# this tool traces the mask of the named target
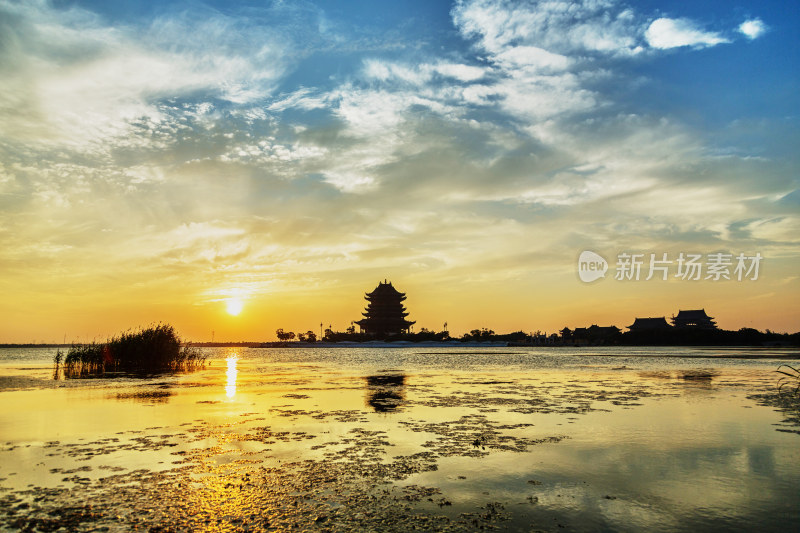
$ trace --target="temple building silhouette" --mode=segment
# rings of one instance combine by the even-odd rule
[[[670,329],[670,325],[667,323],[666,319],[663,315],[662,317],[648,317],[644,318],[640,317],[636,317],[634,323],[629,326],[627,326],[630,331],[642,331],[665,330]]]
[[[408,313],[402,303],[406,299],[406,295],[396,290],[390,282],[384,280],[383,284],[379,282],[378,286],[370,293],[365,294],[365,298],[368,302],[366,309],[362,314],[365,318],[355,322],[364,333],[380,336],[400,334],[407,331],[416,322],[407,320]]]
[[[636,317],[634,323],[627,327],[631,331],[659,331],[670,330],[674,328],[681,329],[706,330],[713,330],[718,329],[716,323],[713,318],[707,315],[704,309],[697,310],[680,310],[677,316],[673,315],[670,320],[673,323],[671,327],[667,322],[666,317]]]
[[[699,310],[679,310],[678,315],[671,318],[674,327],[679,328],[706,329],[717,329],[717,326],[713,318],[708,316],[703,308]]]

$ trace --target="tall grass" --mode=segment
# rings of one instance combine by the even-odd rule
[[[796,396],[800,396],[800,370],[784,363],[783,365],[779,366],[777,372],[783,375],[779,380],[778,384],[779,384],[778,388],[782,393],[784,387]],[[780,370],[783,368],[787,370]]]
[[[95,343],[83,345],[72,345],[63,360],[64,378],[97,377],[110,372],[133,373],[137,374],[187,371],[191,371],[204,367],[206,358],[198,350],[183,346],[172,325],[160,324],[127,332],[112,338],[104,343]],[[59,350],[54,359],[57,374],[62,355]]]

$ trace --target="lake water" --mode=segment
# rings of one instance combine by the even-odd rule
[[[273,529],[381,531],[498,529],[520,531],[796,531],[800,522],[800,437],[798,404],[776,394],[779,364],[800,365],[798,350],[745,348],[413,348],[208,349],[209,367],[191,374],[158,377],[73,380],[52,380],[53,349],[0,349],[0,530],[42,529],[130,531],[144,529],[259,531]]]

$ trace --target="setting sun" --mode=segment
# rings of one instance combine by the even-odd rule
[[[226,301],[226,309],[227,313],[233,316],[236,316],[240,314],[243,308],[243,301],[238,298],[231,298]]]

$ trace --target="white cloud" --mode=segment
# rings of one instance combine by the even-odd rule
[[[583,85],[576,71],[592,68],[591,61],[582,56],[587,52],[599,52],[612,55],[628,55],[638,52],[633,13],[617,8],[613,0],[580,3],[556,1],[536,3],[473,1],[458,2],[452,13],[454,22],[463,36],[477,39],[476,46],[486,54],[485,59],[493,65],[492,74],[479,85],[470,85],[461,90],[461,103],[494,106],[521,122],[546,120],[560,115],[586,111],[598,104],[597,96]]]
[[[374,178],[368,176],[350,172],[343,172],[329,171],[324,173],[325,181],[343,192],[354,193],[362,193],[375,188],[377,184]]]
[[[590,91],[582,88],[577,77],[571,74],[566,74],[561,76],[547,76],[528,78],[503,80],[496,85],[497,95],[501,96],[500,106],[516,119],[526,122],[532,122],[550,119],[563,114],[569,114],[588,110],[598,105],[594,94]]]
[[[362,72],[363,76],[368,80],[397,85],[397,82],[421,87],[431,82],[436,74],[444,78],[448,78],[448,82],[468,83],[480,80],[491,73],[491,69],[458,63],[423,63],[411,65],[371,58],[364,61]]]
[[[214,12],[200,20],[187,20],[188,15],[165,15],[148,26],[105,26],[100,18],[78,8],[58,10],[43,2],[24,6],[0,5],[2,11],[15,10],[16,25],[3,27],[13,32],[6,38],[17,45],[3,51],[8,56],[0,67],[0,95],[0,135],[88,150],[113,138],[128,139],[133,132],[132,121],[143,120],[159,123],[164,118],[157,104],[164,99],[201,94],[239,104],[258,100],[269,94],[287,66],[282,56],[287,45],[275,36],[244,26],[239,20]],[[248,40],[248,47],[239,47],[241,38]]]
[[[639,35],[639,25],[633,10],[621,8],[615,0],[591,0],[581,1],[551,0],[546,2],[528,3],[506,1],[474,0],[459,2],[453,10],[453,19],[462,34],[468,38],[477,37],[482,47],[491,53],[497,54],[513,46],[532,46],[541,48],[553,53],[593,52],[624,56],[642,52]]]
[[[748,39],[753,40],[759,37],[768,29],[764,22],[759,19],[754,19],[743,22],[738,28],[741,33],[745,35]]]
[[[314,92],[308,88],[300,88],[298,90],[279,99],[270,104],[267,108],[270,111],[280,112],[290,108],[306,110],[318,109],[326,107],[328,103],[324,96],[313,96]]]
[[[164,172],[162,168],[143,165],[138,165],[123,170],[122,173],[129,181],[131,185],[165,182],[165,177]]]
[[[391,137],[398,133],[402,124],[413,119],[414,113],[408,112],[412,107],[425,108],[435,113],[444,114],[453,111],[452,107],[442,102],[436,90],[424,85],[418,88],[399,87],[395,84],[387,84],[386,88],[378,90],[356,88],[351,85],[342,86],[328,96],[333,106],[332,112],[348,125],[347,133],[355,138],[370,139],[376,135],[380,135],[382,144],[387,145]]]
[[[350,125],[350,132],[355,135],[362,136],[368,136],[393,130],[406,119],[404,112],[408,105],[407,100],[402,94],[397,94],[385,91],[360,91],[345,87],[340,91],[341,97],[335,112]]]
[[[485,68],[461,64],[449,63],[440,63],[435,66],[435,69],[440,75],[453,78],[463,82],[469,82],[476,81],[484,77],[487,73]]]
[[[263,165],[273,163],[286,163],[297,162],[307,159],[316,159],[324,157],[328,151],[325,147],[298,144],[294,145],[287,145],[276,143],[271,138],[252,144],[232,146],[229,151],[219,156],[219,160],[225,162],[237,161],[237,162]]]
[[[499,53],[493,57],[494,61],[506,68],[510,70],[521,68],[527,68],[538,71],[549,71],[556,72],[566,70],[572,62],[568,57],[560,54],[555,54],[541,48],[530,46],[515,46]]]
[[[364,62],[364,75],[368,78],[372,78],[381,81],[386,81],[390,78],[392,74],[391,70],[387,64],[383,62],[372,59]]]
[[[364,62],[364,73],[365,77],[384,82],[389,81],[400,81],[414,85],[421,85],[430,80],[432,75],[432,66],[424,64],[417,67],[408,66],[393,62],[384,61],[377,59],[369,59]]]
[[[645,32],[645,36],[650,46],[659,49],[667,49],[686,46],[699,47],[707,47],[730,42],[719,34],[714,32],[707,32],[697,27],[693,21],[686,19],[659,18],[653,21]]]
[[[491,98],[497,96],[498,90],[494,86],[488,85],[475,84],[467,87],[460,91],[460,97],[465,104],[476,105],[482,106],[491,104]]]
[[[746,228],[754,238],[762,240],[777,241],[781,241],[789,243],[800,243],[800,239],[798,238],[800,227],[800,218],[793,216],[782,216],[780,217],[767,217],[751,222]]]

